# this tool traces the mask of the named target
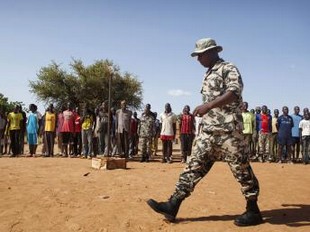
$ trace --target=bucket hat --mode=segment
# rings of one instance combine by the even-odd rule
[[[197,40],[195,44],[195,48],[194,50],[191,54],[192,57],[194,57],[198,55],[199,54],[203,53],[208,50],[210,50],[216,48],[217,50],[217,52],[221,52],[223,50],[222,46],[217,45],[215,40],[210,38],[204,38]]]

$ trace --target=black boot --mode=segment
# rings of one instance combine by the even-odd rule
[[[263,221],[261,213],[258,207],[257,202],[256,200],[248,200],[247,202],[246,211],[241,215],[235,219],[234,224],[238,226],[251,226],[261,224]]]
[[[167,220],[171,222],[175,221],[175,218],[177,214],[182,201],[173,197],[169,197],[171,198],[166,202],[158,202],[152,199],[148,199],[147,203],[152,209],[158,213],[163,214]]]

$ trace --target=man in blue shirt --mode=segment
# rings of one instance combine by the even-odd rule
[[[293,162],[297,162],[299,158],[300,148],[300,140],[299,125],[300,121],[304,118],[299,114],[300,110],[299,106],[295,106],[294,109],[294,114],[291,115],[291,116],[293,120],[294,126],[292,129],[292,138],[293,142],[292,147],[293,148],[292,152],[292,156]]]
[[[286,157],[288,162],[291,163],[291,146],[293,142],[292,139],[292,129],[294,125],[292,117],[288,115],[289,111],[287,106],[283,106],[282,110],[283,114],[279,117],[277,121],[278,137],[278,142],[279,146],[278,151],[279,163],[283,162],[286,155]],[[284,146],[286,149],[286,154],[283,158],[283,150]]]

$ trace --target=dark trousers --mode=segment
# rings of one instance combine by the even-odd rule
[[[73,142],[73,149],[74,155],[81,155],[82,147],[82,143],[81,132],[76,132],[73,140],[74,144]]]
[[[139,136],[136,134],[135,134],[131,136],[130,143],[130,147],[129,152],[131,156],[134,156],[138,154],[138,148],[139,140]]]
[[[191,134],[181,134],[180,136],[181,144],[181,148],[183,159],[187,160],[186,159],[186,157],[190,155],[191,153],[192,147],[193,135]]]
[[[20,144],[19,153],[22,154],[24,153],[24,148],[25,134],[25,130],[20,130],[19,137],[20,135],[19,144]]]
[[[121,154],[121,156],[125,156],[123,157],[128,158],[129,152],[129,135],[127,131],[123,130],[123,133],[118,133],[119,150],[119,151]]]
[[[5,130],[4,129],[0,129],[0,145],[1,143],[0,151],[0,155],[4,154],[3,153],[3,148],[5,144],[4,143],[4,136]]]
[[[163,159],[168,158],[170,158],[172,155],[172,140],[162,140],[163,152]]]
[[[10,130],[11,147],[12,152],[14,156],[20,154],[20,147],[21,149],[20,142],[20,130]]]
[[[54,145],[55,133],[50,131],[45,131],[44,134],[45,151],[45,152],[47,156],[53,156],[54,154]]]
[[[92,147],[94,157],[96,157],[99,153],[99,149],[98,151],[99,144],[98,146],[99,142],[99,138],[97,137],[93,137],[92,143],[93,147],[93,149]]]
[[[310,136],[302,136],[302,148],[303,162],[305,163],[309,163],[309,158],[310,142]]]

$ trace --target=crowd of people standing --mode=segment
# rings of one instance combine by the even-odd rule
[[[42,157],[53,157],[53,156],[90,158],[98,156],[117,156],[130,159],[137,155],[139,150],[141,154],[141,162],[148,162],[152,156],[158,156],[158,141],[161,140],[162,146],[162,163],[172,163],[173,144],[180,140],[181,162],[185,163],[191,152],[195,137],[201,129],[201,118],[193,116],[188,105],[184,106],[182,113],[178,114],[173,113],[170,103],[165,104],[164,110],[158,117],[157,112],[152,112],[150,103],[146,105],[139,119],[137,113],[128,109],[126,101],[122,100],[119,109],[112,107],[109,112],[107,100],[95,109],[85,108],[81,110],[69,103],[56,112],[52,104],[48,107],[43,115],[38,112],[36,104],[30,104],[28,117],[21,106],[16,106],[14,111],[7,113],[1,112],[0,119],[1,155],[9,154],[12,158],[24,153],[24,139],[26,134],[30,152],[25,156],[32,157],[36,155],[40,136],[43,143],[42,152]],[[251,161],[289,163],[304,162],[306,165],[309,161],[310,135],[310,124],[308,107],[303,109],[303,115],[300,115],[300,108],[295,105],[293,114],[289,115],[289,108],[283,105],[281,116],[278,109],[274,109],[273,116],[266,105],[248,110],[248,102],[243,102],[242,109],[244,138]],[[57,138],[58,153],[54,154],[54,147]]]
[[[293,163],[302,162],[306,165],[309,161],[309,152],[310,144],[309,146],[310,132],[309,109],[304,107],[302,116],[300,113],[300,107],[295,105],[293,114],[289,115],[289,109],[286,105],[282,107],[282,113],[281,116],[278,109],[274,109],[273,116],[266,105],[248,111],[248,102],[244,102],[242,107],[243,125],[243,132],[247,146],[248,153],[252,161],[266,162]]]
[[[52,156],[91,158],[99,155],[104,156],[118,156],[129,159],[138,154],[139,137],[144,153],[142,161],[148,161],[151,153],[155,155],[158,149],[158,139],[160,132],[160,124],[157,118],[157,114],[150,111],[150,104],[147,104],[141,120],[137,117],[137,113],[132,111],[127,108],[127,102],[121,101],[119,110],[113,107],[109,110],[107,101],[105,101],[95,109],[85,107],[81,110],[69,103],[64,106],[57,112],[52,104],[48,107],[43,115],[38,112],[36,104],[30,104],[28,117],[21,106],[16,106],[13,112],[1,112],[0,117],[0,130],[1,146],[0,155],[8,155],[11,157],[17,157],[24,154],[24,138],[26,134],[29,147],[29,152],[25,157],[34,157],[38,154],[43,157],[54,157]],[[37,147],[39,140],[43,142],[42,151],[37,152]],[[57,143],[58,153],[53,152]]]

